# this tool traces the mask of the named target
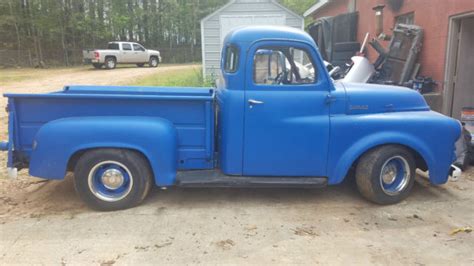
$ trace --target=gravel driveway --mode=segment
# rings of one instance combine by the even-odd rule
[[[474,166],[459,181],[440,186],[432,186],[423,177],[418,177],[412,195],[400,204],[382,207],[367,202],[358,195],[354,182],[348,181],[341,185],[318,190],[292,189],[184,189],[154,190],[141,206],[128,210],[109,213],[96,212],[86,208],[74,192],[71,176],[62,181],[46,181],[28,176],[24,171],[16,180],[5,179],[5,155],[0,154],[0,264],[100,264],[104,265],[147,264],[312,264],[334,265],[363,264],[403,264],[474,265],[474,233],[462,232],[450,235],[454,229],[474,226]],[[159,73],[166,68],[140,69],[130,68],[111,71],[88,71],[80,75],[75,73],[8,85],[1,90],[12,92],[40,92],[58,89],[67,84],[122,84],[128,80],[152,73]],[[6,137],[5,114],[2,110],[1,139]]]

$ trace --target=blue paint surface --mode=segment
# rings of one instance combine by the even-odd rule
[[[8,147],[9,143],[7,142],[0,142],[0,151],[7,151],[8,149]]]
[[[31,175],[54,179],[62,179],[65,175],[68,160],[77,152],[87,149],[106,147],[128,148],[137,150],[147,155],[156,173],[157,184],[172,185],[177,170],[209,169],[214,167],[213,142],[209,140],[214,138],[214,120],[213,89],[169,89],[164,92],[160,88],[132,87],[108,87],[94,86],[69,87],[63,92],[37,95],[31,94],[6,95],[15,103],[15,112],[19,125],[15,133],[19,140],[14,147],[29,159]],[[33,144],[36,140],[36,149],[33,149]],[[139,91],[146,90],[146,94]]]
[[[326,71],[316,45],[308,34],[295,29],[272,27],[247,27],[230,32],[224,42],[223,56],[228,46],[239,50],[237,69],[231,73],[222,71],[216,89],[113,86],[68,86],[63,91],[47,94],[8,94],[11,109],[10,116],[9,155],[14,150],[20,156],[12,156],[12,163],[19,157],[27,158],[31,175],[62,180],[67,170],[69,160],[79,153],[89,149],[104,148],[119,148],[136,150],[147,158],[155,176],[155,184],[162,186],[176,185],[176,172],[182,170],[219,168],[224,173],[230,175],[269,176],[314,176],[327,177],[329,184],[341,183],[354,162],[367,151],[380,145],[393,144],[403,145],[415,151],[429,168],[431,182],[437,184],[446,183],[450,166],[454,159],[454,144],[460,134],[460,124],[455,120],[432,111],[418,92],[401,87],[333,82]],[[253,59],[257,50],[269,46],[290,46],[306,50],[316,68],[317,81],[313,84],[279,86],[273,85],[256,85],[253,81]],[[248,100],[261,100],[264,104],[250,108]]]

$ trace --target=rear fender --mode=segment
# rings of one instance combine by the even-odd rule
[[[420,139],[418,137],[399,132],[381,132],[372,134],[365,137],[356,142],[339,157],[329,165],[328,169],[333,169],[329,174],[329,184],[337,184],[343,181],[349,170],[356,160],[367,151],[378,146],[382,145],[397,144],[406,146],[418,152],[425,161],[429,169],[436,169],[434,162],[435,156],[425,143]],[[443,181],[438,179],[442,178],[442,175],[438,177],[430,174],[430,178],[433,183],[443,183]],[[332,158],[336,158],[336,156],[331,156]]]
[[[155,182],[158,186],[168,186],[174,184],[177,170],[177,134],[174,125],[167,119],[146,117],[79,117],[60,119],[47,123],[40,129],[35,137],[30,162],[30,175],[50,179],[63,179],[66,173],[68,164],[73,155],[84,150],[102,148],[114,148],[135,150],[143,154],[148,161],[154,174]]]

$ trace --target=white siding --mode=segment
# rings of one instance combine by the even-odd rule
[[[271,0],[233,0],[228,5],[207,17],[201,21],[203,58],[203,67],[204,75],[217,75],[220,68],[221,42],[226,36],[221,36],[221,32],[228,32],[227,28],[233,25],[240,25],[237,23],[230,25],[227,19],[227,25],[222,25],[221,18],[237,17],[241,16],[241,25],[248,25],[250,20],[256,25],[264,23],[264,18],[254,19],[258,17],[268,16],[268,21],[275,23],[297,28],[302,29],[304,21],[303,18],[290,11]]]

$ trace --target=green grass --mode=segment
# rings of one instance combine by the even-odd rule
[[[212,83],[210,79],[204,79],[202,73],[202,68],[199,66],[190,66],[189,68],[176,70],[167,70],[160,73],[138,79],[132,82],[130,85],[145,86],[157,86],[180,87],[211,87]]]

